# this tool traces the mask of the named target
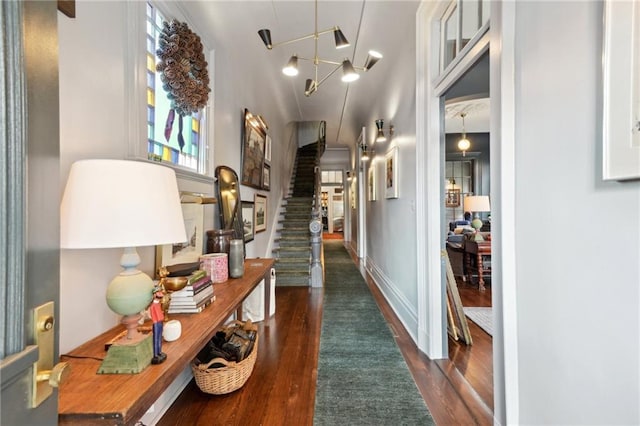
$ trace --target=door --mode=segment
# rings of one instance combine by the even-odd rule
[[[41,368],[51,369],[58,359],[58,330],[55,320],[59,315],[59,137],[57,17],[56,2],[0,2],[0,19],[4,32],[0,48],[0,56],[5,66],[0,68],[0,82],[5,89],[0,94],[2,105],[0,124],[2,131],[2,148],[0,155],[2,221],[0,245],[2,268],[0,299],[3,308],[0,314],[0,365],[2,410],[0,416],[0,425],[27,425],[57,424],[57,390],[42,380],[40,386],[34,386],[34,364],[40,362]],[[51,312],[34,319],[36,308],[50,301]],[[31,399],[35,388],[45,395],[37,406]],[[34,330],[40,319],[43,332],[40,336],[40,345],[36,345],[37,336]],[[50,359],[38,361],[39,357],[48,355]],[[49,340],[48,350],[42,341]]]

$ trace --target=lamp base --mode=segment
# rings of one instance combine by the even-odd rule
[[[477,242],[484,241],[484,237],[480,234],[480,230],[482,227],[483,223],[481,219],[476,215],[476,216],[470,225],[475,229],[475,233],[472,237],[473,241]]]
[[[111,345],[106,356],[97,372],[99,374],[135,374],[139,373],[149,366],[153,357],[153,347],[151,334],[140,334],[140,337],[135,339],[123,339]]]

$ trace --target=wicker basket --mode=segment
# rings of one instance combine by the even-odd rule
[[[216,395],[220,395],[234,392],[245,384],[251,374],[254,367],[257,356],[258,344],[258,335],[256,334],[254,345],[248,357],[239,362],[231,362],[221,358],[214,358],[209,363],[197,365],[194,363],[191,364],[192,371],[197,385],[203,392]],[[214,368],[208,368],[212,365],[217,363],[225,365],[224,367]]]

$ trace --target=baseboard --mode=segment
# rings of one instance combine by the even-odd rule
[[[143,416],[138,423],[148,426],[152,426],[158,423],[165,413],[171,406],[191,380],[193,377],[190,366],[183,370],[167,389],[160,396]]]
[[[417,334],[418,326],[416,307],[412,305],[409,301],[397,288],[390,278],[385,275],[372,258],[367,257],[366,262],[366,269],[373,281],[380,291],[387,302],[406,330],[409,335],[416,345],[418,344],[418,338]]]

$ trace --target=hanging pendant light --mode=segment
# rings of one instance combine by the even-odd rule
[[[457,142],[458,149],[462,151],[462,157],[466,156],[466,152],[470,147],[470,142],[466,137],[465,124],[464,120],[466,115],[463,111],[460,115],[462,119],[462,138]]]
[[[314,32],[300,37],[275,43],[272,40],[270,30],[265,28],[259,30],[258,33],[267,50],[271,50],[275,47],[282,45],[309,39],[314,39],[314,51],[312,57],[308,57],[293,55],[287,64],[283,69],[283,73],[288,76],[294,76],[298,75],[298,60],[305,60],[313,63],[315,73],[314,74],[315,78],[306,80],[304,95],[309,96],[317,91],[320,85],[341,68],[343,71],[342,81],[348,83],[358,80],[360,76],[356,71],[369,71],[373,66],[377,62],[382,58],[382,54],[373,50],[369,51],[364,66],[354,66],[350,60],[346,59],[340,62],[322,59],[318,57],[318,40],[321,35],[333,33],[336,49],[342,49],[351,45],[339,27],[335,26],[321,31],[318,30],[318,0],[314,0],[315,12],[314,16],[315,20]],[[318,69],[321,64],[333,66],[333,69],[320,79],[318,76]]]
[[[290,76],[294,76],[298,75],[298,59],[297,55],[293,55],[289,60],[286,66],[282,70],[285,75]]]

